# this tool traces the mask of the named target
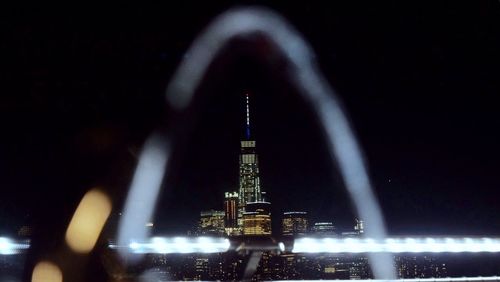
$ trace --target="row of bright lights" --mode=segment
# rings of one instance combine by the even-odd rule
[[[470,252],[474,253],[481,252],[500,252],[500,238],[390,238],[382,240],[351,238],[342,239],[334,238],[300,238],[295,240],[292,252],[297,253],[360,253],[377,252],[400,253],[453,253]],[[169,254],[178,253],[182,254],[191,253],[217,253],[229,251],[231,245],[229,240],[225,238],[198,237],[192,238],[180,237],[168,238],[154,237],[147,243],[132,242],[127,247],[131,253],[152,253]],[[29,248],[29,240],[19,241],[0,236],[0,255],[8,255],[19,254]],[[468,277],[446,278],[404,279],[398,279],[392,281],[460,281],[500,281],[500,277],[496,276],[489,277]],[[110,245],[112,249],[121,248],[116,245]],[[380,280],[365,280],[373,282]]]
[[[390,238],[385,240],[361,239],[349,238],[345,239],[327,238],[320,239],[314,238],[302,238],[294,241],[293,253],[344,253],[387,252],[396,253],[409,252],[413,253],[428,252],[438,253],[443,252],[500,252],[500,239],[494,238],[483,238],[479,239],[467,238]],[[230,247],[229,239],[204,237],[190,238],[181,237],[167,238],[154,237],[147,243],[131,243],[128,247],[132,253],[159,253],[163,254],[176,253],[215,253],[228,251]],[[0,236],[0,255],[9,255],[21,253],[29,247],[29,241],[18,241]],[[500,281],[500,277],[496,276],[489,277],[467,277],[445,278],[404,279],[390,280],[394,281],[437,281],[443,282],[448,281],[454,282],[471,281]],[[59,269],[53,270],[54,266],[50,265],[52,271],[62,277]],[[34,272],[34,278],[41,271],[37,265]],[[111,248],[119,248],[115,245],[110,245]],[[47,270],[44,264],[45,278]],[[365,280],[373,282],[383,280]],[[63,281],[61,279],[53,281]]]
[[[377,240],[366,238],[348,238],[344,239],[332,238],[299,238],[294,241],[292,252],[297,253],[379,253],[383,252],[392,253],[454,253],[469,252],[473,253],[482,252],[489,252],[491,253],[500,252],[500,238],[388,238],[384,240]],[[225,238],[195,237],[194,238],[178,237],[168,238],[154,237],[147,243],[133,242],[126,246],[132,253],[160,253],[164,254],[173,253],[210,253],[225,252],[230,249],[230,241]],[[0,255],[9,255],[19,253],[29,248],[29,241],[17,241],[4,237],[0,237]],[[119,248],[119,246],[114,245],[110,245],[111,248]]]
[[[344,239],[334,238],[299,238],[294,241],[292,252],[297,253],[407,253],[469,253],[488,252],[493,253],[500,252],[500,238],[432,238],[388,238],[384,240],[378,240],[366,238],[348,238]],[[145,243],[137,242],[133,242],[126,246],[109,245],[115,249],[122,247],[128,248],[131,253],[159,253],[163,254],[178,253],[210,253],[225,252],[229,250],[231,245],[229,240],[224,238],[196,237],[192,238],[180,237],[167,238],[155,237]],[[284,248],[280,247],[282,252]]]
[[[437,278],[417,278],[403,279],[385,280],[387,279],[382,280],[378,279],[356,280],[358,282],[383,282],[381,281],[388,282],[390,281],[399,282],[450,282],[483,281],[500,281],[500,276],[490,276],[486,277],[459,277]],[[354,280],[322,280],[324,281],[347,282],[351,282]],[[294,279],[289,281],[295,281]]]
[[[11,255],[20,253],[27,249],[29,249],[29,241],[16,241],[8,238],[2,237],[0,237],[0,255]]]
[[[228,239],[222,238],[199,237],[193,238],[179,237],[169,238],[153,237],[148,243],[132,242],[128,246],[130,252],[139,254],[150,253],[168,254],[177,253],[183,254],[190,253],[214,253],[227,252],[230,247],[230,243]],[[120,246],[114,245],[109,246],[114,249],[120,248]]]
[[[384,240],[353,238],[340,239],[334,238],[300,238],[295,240],[292,252],[297,253],[398,253],[455,253],[470,252],[474,253],[481,252],[500,252],[500,239],[496,238],[388,238]]]

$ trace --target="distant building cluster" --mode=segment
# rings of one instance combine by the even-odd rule
[[[447,273],[447,269],[445,264],[441,262],[435,257],[424,255],[417,256],[415,255],[407,255],[403,256],[395,256],[395,262],[398,273],[397,273],[400,278],[417,278],[440,277],[446,277]]]
[[[240,142],[241,149],[239,157],[239,190],[224,192],[223,210],[211,210],[201,211],[194,235],[201,236],[223,237],[260,238],[281,236],[284,240],[304,236],[345,238],[362,236],[364,232],[364,221],[356,219],[352,229],[340,231],[331,221],[312,221],[306,211],[286,211],[279,216],[281,231],[273,233],[271,222],[278,217],[271,215],[271,203],[266,198],[261,186],[258,157],[256,150],[256,141],[251,139],[250,125],[249,98],[247,94],[246,99],[246,117],[245,140]],[[372,276],[367,257],[361,254],[308,254],[266,251],[262,253],[260,261],[252,280],[257,281],[267,280],[340,279],[370,279]],[[249,258],[248,254],[231,251],[227,253],[170,255],[152,254],[147,256],[147,265],[153,266],[149,271],[155,271],[155,276],[158,281],[183,280],[241,280]],[[394,262],[400,278],[442,277],[446,275],[446,265],[438,262],[435,258],[424,256],[394,256]]]
[[[344,256],[313,255],[293,254],[282,254],[278,255],[267,252],[264,252],[257,270],[252,279],[254,281],[272,280],[331,279],[361,279],[370,277],[370,271],[365,257],[344,255]],[[147,264],[158,266],[158,270],[162,272],[165,281],[176,280],[241,280],[245,265],[248,259],[244,256],[235,254],[209,254],[185,255],[181,257],[177,256],[151,255]]]
[[[250,127],[249,97],[247,94],[246,99],[246,123],[245,132],[246,140],[241,141],[241,151],[239,157],[239,191],[225,192],[224,207],[224,211],[213,211],[215,210],[201,212],[198,230],[198,234],[205,235],[217,235],[238,236],[242,235],[249,236],[260,236],[271,235],[271,213],[270,202],[266,202],[264,198],[265,193],[261,191],[261,186],[260,182],[258,156],[256,152],[256,142],[251,140]]]
[[[252,279],[253,281],[274,280],[304,280],[349,279],[353,280],[373,278],[367,256],[360,254],[329,254],[325,253],[311,254],[284,252],[280,253],[270,252],[263,252],[259,265]],[[249,259],[248,255],[234,252],[210,254],[168,255],[150,255],[152,265],[158,265],[167,279],[182,280],[241,280],[246,265]],[[318,222],[308,228],[306,212],[285,212],[282,218],[282,236],[298,236],[305,235],[310,236],[343,238],[357,236],[361,236],[363,232],[363,222],[358,220],[352,231],[338,233],[331,222]],[[394,263],[399,278],[419,278],[444,277],[448,276],[446,265],[437,258],[429,255],[402,254],[394,256]]]
[[[264,198],[265,193],[262,189],[259,174],[258,156],[256,152],[256,141],[251,140],[250,127],[249,99],[246,95],[246,140],[241,141],[241,149],[239,157],[239,191],[224,192],[224,211],[210,210],[201,212],[196,235],[225,236],[280,236],[294,238],[304,236],[349,238],[362,236],[364,232],[364,224],[363,220],[356,219],[353,229],[346,231],[340,232],[331,221],[323,221],[315,222],[311,221],[306,211],[286,211],[281,216],[281,234],[272,234],[271,222],[277,218],[271,216],[271,203]],[[367,279],[372,277],[367,258],[362,255],[340,254],[305,254],[264,252],[253,280],[320,279]],[[189,255],[176,262],[171,266],[169,274],[172,279],[187,280],[241,280],[243,270],[248,258],[242,255],[235,254],[213,255]],[[421,277],[441,277],[446,274],[446,268],[444,264],[438,264],[435,259],[429,257],[397,256],[395,262],[400,278]]]

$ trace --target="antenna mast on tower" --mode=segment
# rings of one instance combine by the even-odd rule
[[[249,99],[249,95],[247,92],[246,97],[246,136],[247,140],[250,140],[250,112]]]

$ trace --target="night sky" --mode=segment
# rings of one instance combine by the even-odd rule
[[[477,234],[499,235],[500,143],[500,98],[500,5],[498,1],[401,4],[397,1],[362,5],[358,3],[329,5],[309,3],[267,5],[286,17],[310,42],[321,69],[342,100],[364,151],[371,176],[391,234]],[[235,5],[226,2],[204,7],[187,2],[184,6],[66,7],[58,9],[36,7],[2,10],[3,25],[0,72],[0,108],[2,136],[0,143],[0,173],[1,179],[0,234],[12,234],[23,224],[31,224],[55,240],[61,238],[77,203],[89,188],[101,186],[113,197],[114,213],[121,210],[141,145],[155,128],[167,128],[174,115],[164,100],[165,88],[192,41],[214,16]],[[243,93],[251,94],[252,134],[257,141],[263,190],[267,191],[273,206],[273,215],[290,210],[307,210],[313,219],[332,221],[341,228],[351,228],[354,215],[340,178],[328,157],[325,142],[310,108],[306,107],[284,75],[285,62],[256,37],[252,46],[248,38],[234,41],[212,66],[199,91],[206,99],[196,107],[197,114],[176,150],[155,219],[158,233],[183,232],[195,223],[199,210],[222,209],[223,191],[237,190],[239,141],[243,136],[244,114]]]

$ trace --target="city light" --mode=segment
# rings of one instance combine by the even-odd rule
[[[228,239],[222,238],[200,237],[191,238],[185,237],[175,237],[171,238],[157,237],[153,237],[146,243],[133,242],[123,248],[127,248],[128,248],[130,252],[138,254],[154,253],[161,254],[176,254],[199,253],[219,253],[228,251],[230,247],[230,243]],[[109,247],[113,249],[119,249],[124,247],[116,245],[110,245]]]
[[[9,255],[18,254],[25,250],[29,248],[29,241],[17,241],[4,237],[0,237],[0,255]]]
[[[361,281],[374,282],[391,281],[400,282],[427,282],[425,281],[434,282],[432,281],[439,282],[453,282],[458,281],[456,282],[465,281],[500,281],[500,276],[489,276],[487,277],[458,277],[436,278],[420,278],[398,279],[361,279],[356,281],[363,282]],[[325,281],[330,281],[341,282],[354,281],[352,280],[322,280]],[[287,280],[290,281],[304,281],[302,280]]]
[[[410,237],[406,238],[388,238],[384,240],[378,240],[367,238],[347,238],[343,239],[337,238],[303,238],[295,239],[292,250],[293,253],[465,253],[469,252],[472,253],[483,252],[496,253],[500,252],[500,238],[427,238]],[[163,254],[170,253],[212,253],[225,252],[229,250],[231,244],[228,238],[198,237],[152,237],[149,242],[145,243],[132,242],[126,247],[133,253],[159,253]],[[284,251],[286,245],[282,242],[271,245],[274,247],[278,246],[279,250]],[[123,247],[118,245],[109,245],[110,248],[117,249]],[[267,249],[271,246],[266,246],[262,245],[262,249]]]
[[[409,237],[407,238],[388,238],[384,240],[378,240],[367,238],[347,238],[343,239],[335,238],[299,238],[294,241],[292,252],[297,253],[458,253],[469,252],[473,253],[482,252],[500,252],[500,238],[433,238],[429,237],[425,238]]]

